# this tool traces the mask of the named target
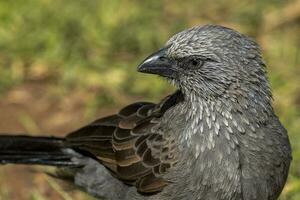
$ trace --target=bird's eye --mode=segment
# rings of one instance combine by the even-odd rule
[[[195,58],[191,58],[193,59],[190,59],[189,64],[190,67],[195,69],[201,67],[203,65],[204,61],[200,59]]]

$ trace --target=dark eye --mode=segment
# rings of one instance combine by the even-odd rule
[[[197,58],[193,58],[189,60],[189,66],[192,68],[198,68],[202,66],[204,62],[203,60]]]

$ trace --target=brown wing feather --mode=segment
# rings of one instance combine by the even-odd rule
[[[172,155],[174,148],[175,142],[170,142],[170,139],[164,133],[154,132],[151,129],[159,123],[159,119],[164,113],[167,110],[182,100],[182,94],[179,92],[165,98],[159,104],[155,104],[146,102],[140,102],[132,104],[121,109],[118,114],[99,119],[88,125],[68,135],[66,139],[68,145],[76,150],[87,152],[98,158],[101,163],[110,169],[113,175],[127,184],[135,185],[140,193],[152,193],[161,191],[168,183],[161,176],[176,162],[176,158]]]

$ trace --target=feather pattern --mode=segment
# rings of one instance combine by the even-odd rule
[[[161,191],[169,182],[160,177],[176,162],[173,153],[175,142],[171,143],[165,134],[160,131],[155,131],[154,127],[159,123],[159,119],[167,110],[183,100],[182,93],[178,91],[167,97],[157,104],[145,102],[140,102],[134,103],[121,109],[118,114],[107,117],[97,120],[90,124],[80,129],[69,134],[66,139],[68,146],[79,151],[87,152],[91,154],[110,170],[113,175],[127,184],[136,186],[137,190],[142,193],[155,193]]]

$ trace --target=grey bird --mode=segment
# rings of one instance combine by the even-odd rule
[[[177,91],[156,104],[147,102],[138,102],[127,106],[114,115],[99,119],[84,127],[69,134],[65,138],[20,136],[0,135],[0,163],[55,165],[59,167],[58,177],[67,178],[76,185],[92,195],[109,200],[237,200],[274,200],[278,198],[286,181],[291,160],[291,149],[287,133],[272,109],[272,97],[259,46],[251,39],[231,29],[216,25],[205,25],[191,28],[183,31],[170,38],[163,48],[146,58],[138,67],[139,72],[154,74],[161,76],[177,87]]]

